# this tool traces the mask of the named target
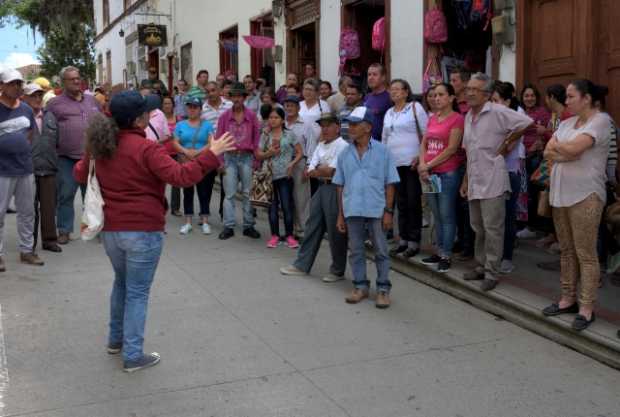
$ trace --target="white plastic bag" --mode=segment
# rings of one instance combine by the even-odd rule
[[[86,192],[84,200],[84,208],[81,221],[81,238],[86,241],[94,239],[103,228],[104,224],[104,213],[103,209],[104,205],[104,201],[101,193],[100,186],[95,173],[95,160],[91,160],[89,164],[89,171]]]

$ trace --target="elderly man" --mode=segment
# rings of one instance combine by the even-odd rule
[[[390,307],[389,259],[386,232],[392,228],[394,208],[394,185],[400,181],[395,163],[387,147],[371,137],[375,118],[370,109],[366,107],[358,107],[346,118],[349,123],[349,133],[353,141],[339,156],[335,175],[332,182],[338,186],[339,213],[337,223],[338,230],[342,233],[349,232],[350,259],[354,288],[352,292],[346,299],[347,303],[354,304],[368,298],[370,282],[367,278],[365,244],[366,236],[369,232],[375,249],[375,262],[377,270],[377,290],[376,307],[384,309]]]
[[[83,94],[81,90],[81,77],[78,68],[69,66],[62,69],[60,73],[60,78],[63,85],[63,93],[49,101],[46,109],[54,118],[57,124],[56,138],[58,161],[57,190],[57,212],[58,244],[69,244],[71,234],[74,229],[74,201],[78,186],[73,176],[73,166],[83,157],[85,134],[91,117],[100,112],[99,103],[90,95]],[[85,187],[81,187],[83,196],[85,192]]]
[[[20,261],[27,264],[36,265],[43,265],[43,261],[33,252],[34,212],[34,184],[31,142],[33,131],[37,128],[32,109],[20,100],[23,93],[23,76],[16,70],[5,70],[0,75],[0,143],[0,272],[4,272],[6,268],[3,258],[4,254],[3,236],[4,226],[4,218],[10,201],[14,196],[17,215],[17,228],[19,241]]]
[[[306,225],[306,233],[295,262],[291,266],[285,267],[280,270],[283,275],[305,275],[309,273],[315,260],[327,230],[332,260],[329,274],[322,278],[324,282],[334,282],[344,279],[346,265],[347,251],[346,235],[338,232],[336,226],[338,215],[338,196],[336,187],[332,182],[332,178],[335,172],[339,154],[349,145],[339,135],[339,128],[338,119],[333,113],[326,113],[316,122],[321,126],[323,141],[319,143],[308,165],[308,175],[313,178],[317,178],[320,184],[318,189],[311,200],[310,217]]]
[[[224,154],[224,185],[225,197],[223,210],[224,228],[218,239],[225,240],[233,236],[236,222],[236,213],[235,202],[239,181],[242,185],[243,227],[243,235],[256,239],[260,238],[260,233],[254,228],[255,222],[249,197],[252,180],[254,153],[258,147],[260,136],[260,127],[256,114],[243,105],[247,94],[244,84],[236,83],[231,90],[230,94],[233,104],[232,108],[224,112],[218,120],[216,138],[227,132],[235,138],[236,149]]]
[[[468,199],[471,225],[476,234],[475,243],[475,254],[478,265],[474,270],[464,275],[464,280],[482,280],[481,289],[486,292],[494,289],[498,283],[496,275],[500,269],[503,252],[505,209],[506,198],[511,189],[504,157],[512,146],[523,134],[525,129],[533,123],[532,119],[505,106],[489,102],[493,89],[493,82],[486,74],[476,73],[470,79],[466,88],[466,96],[470,109],[465,119],[463,145],[467,154],[467,170],[459,193]]]
[[[37,128],[33,131],[32,150],[33,162],[36,185],[35,204],[35,218],[33,252],[36,252],[38,236],[38,223],[40,222],[42,246],[43,250],[54,252],[63,251],[57,242],[56,215],[56,174],[57,170],[56,135],[57,128],[56,121],[52,114],[48,112],[44,113],[42,109],[44,91],[38,84],[32,83],[25,86],[23,99],[33,110]]]

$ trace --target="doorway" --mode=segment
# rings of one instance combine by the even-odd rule
[[[290,43],[288,65],[288,72],[297,74],[299,79],[302,80],[303,72],[304,67],[308,64],[313,65],[318,73],[317,52],[317,45],[318,21],[310,23],[290,31],[289,40]]]
[[[238,69],[238,26],[236,25],[226,30],[219,33],[220,56],[220,73],[221,73],[227,76],[233,74],[239,80]]]

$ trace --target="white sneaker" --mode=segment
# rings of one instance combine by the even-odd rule
[[[329,274],[323,277],[322,280],[322,281],[326,283],[330,283],[337,282],[341,280],[344,280],[344,276],[340,276],[330,273]]]
[[[508,274],[514,271],[515,267],[512,261],[504,259],[501,263],[500,268],[500,273],[504,274]]]
[[[537,232],[533,231],[526,227],[520,231],[517,232],[516,236],[520,239],[532,239],[537,237]]]
[[[207,223],[203,223],[201,227],[202,227],[202,233],[205,235],[210,235],[212,232],[210,225]]]
[[[189,234],[192,230],[193,229],[191,224],[184,224],[180,229],[180,234],[185,235]]]
[[[280,272],[282,275],[293,276],[304,276],[308,274],[291,265],[288,266],[280,268]]]

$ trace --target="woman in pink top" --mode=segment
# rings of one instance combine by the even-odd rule
[[[431,208],[435,222],[436,238],[438,253],[421,261],[428,265],[438,265],[438,272],[446,272],[450,269],[452,251],[456,229],[456,207],[457,197],[463,174],[463,155],[459,152],[463,135],[464,119],[458,112],[455,90],[450,84],[442,83],[435,87],[434,105],[437,112],[431,116],[428,124],[427,131],[423,138],[420,153],[420,163],[418,167],[421,181],[429,181],[432,174],[440,179],[442,190],[438,193],[427,193],[427,200]]]

